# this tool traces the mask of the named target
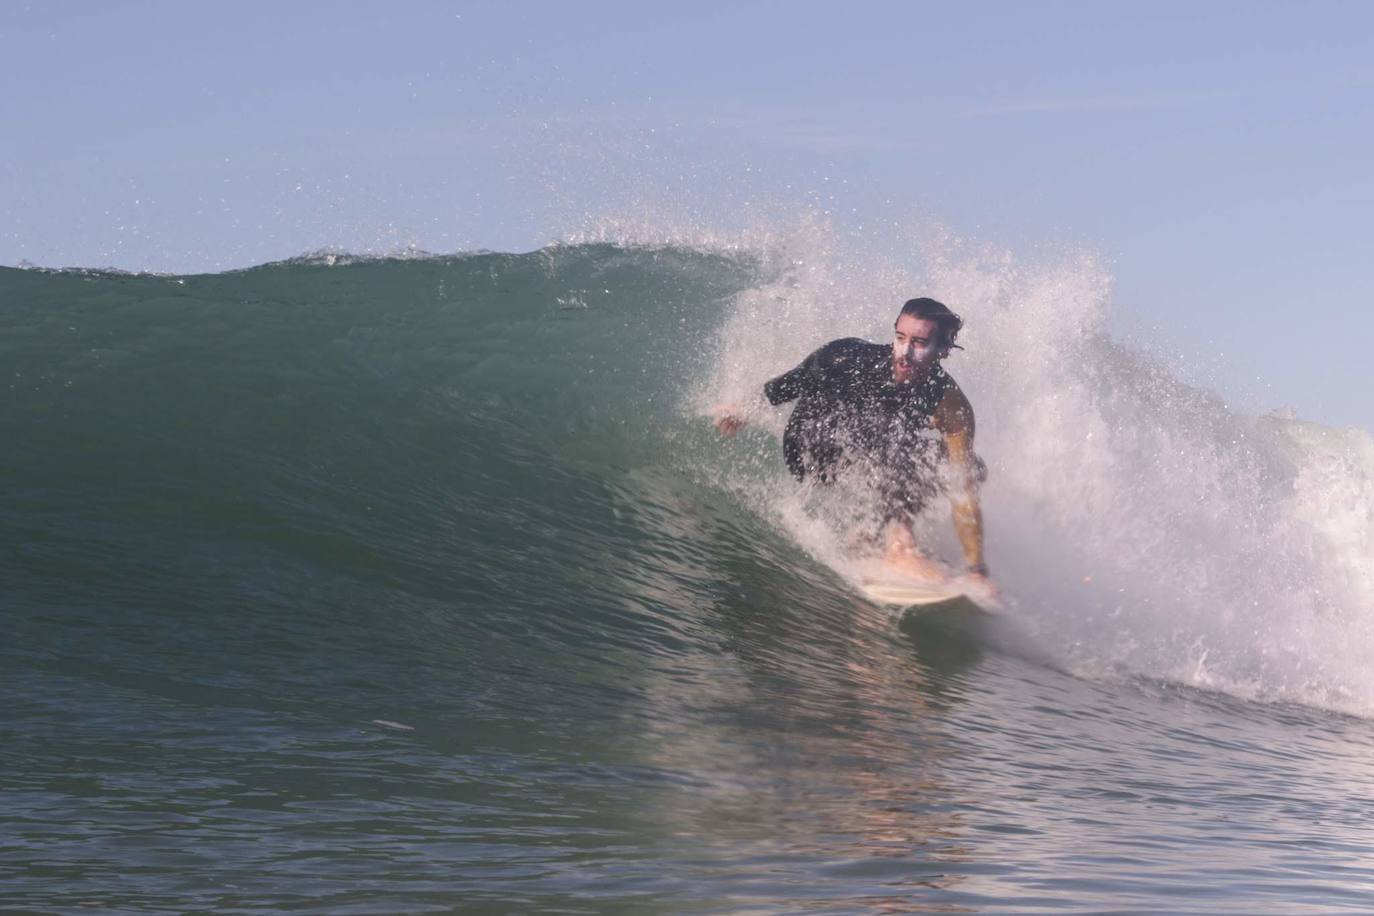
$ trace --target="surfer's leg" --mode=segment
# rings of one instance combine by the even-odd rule
[[[883,523],[884,553],[884,565],[900,574],[928,580],[945,580],[945,574],[938,564],[926,556],[913,535],[913,524],[923,505],[923,492],[906,481],[887,480],[881,490],[880,517]]]
[[[946,577],[939,564],[927,557],[920,548],[913,536],[910,519],[903,520],[893,519],[888,521],[884,531],[886,543],[883,560],[885,566],[898,573],[922,579],[943,581]]]

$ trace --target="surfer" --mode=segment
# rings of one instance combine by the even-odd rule
[[[830,484],[843,475],[862,473],[876,497],[876,540],[884,542],[885,564],[923,579],[944,579],[941,569],[923,553],[913,537],[912,522],[931,498],[943,490],[950,497],[954,526],[964,554],[967,575],[989,585],[978,486],[986,478],[986,467],[973,451],[974,412],[966,396],[941,364],[953,349],[963,349],[954,343],[963,321],[945,305],[929,297],[907,300],[897,317],[891,347],[850,337],[830,342],[808,356],[798,367],[765,383],[762,393],[773,406],[797,400],[784,432],[783,451],[788,470],[799,480]],[[725,407],[715,420],[716,429],[730,437],[747,423],[736,409]]]

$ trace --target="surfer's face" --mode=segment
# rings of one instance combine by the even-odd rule
[[[937,341],[939,332],[935,321],[902,314],[896,322],[893,349],[893,367],[895,380],[900,382],[908,380],[916,373],[925,370],[940,357]]]

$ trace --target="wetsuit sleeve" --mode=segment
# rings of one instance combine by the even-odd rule
[[[769,402],[774,406],[791,401],[816,390],[821,377],[820,363],[826,348],[823,347],[811,354],[797,367],[765,383],[764,393]]]
[[[838,362],[844,360],[854,345],[863,346],[863,341],[847,338],[830,342],[813,352],[796,368],[765,383],[764,392],[770,403],[775,406],[818,391],[828,384],[827,379]]]
[[[777,405],[791,401],[815,389],[815,381],[811,370],[804,362],[802,365],[767,382],[764,386],[764,393],[770,404]]]

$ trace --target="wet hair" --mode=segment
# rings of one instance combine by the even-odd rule
[[[920,319],[931,320],[935,322],[940,335],[938,345],[942,348],[963,349],[954,342],[963,324],[962,319],[942,303],[934,299],[922,297],[909,300],[903,305],[896,320],[905,314]]]

